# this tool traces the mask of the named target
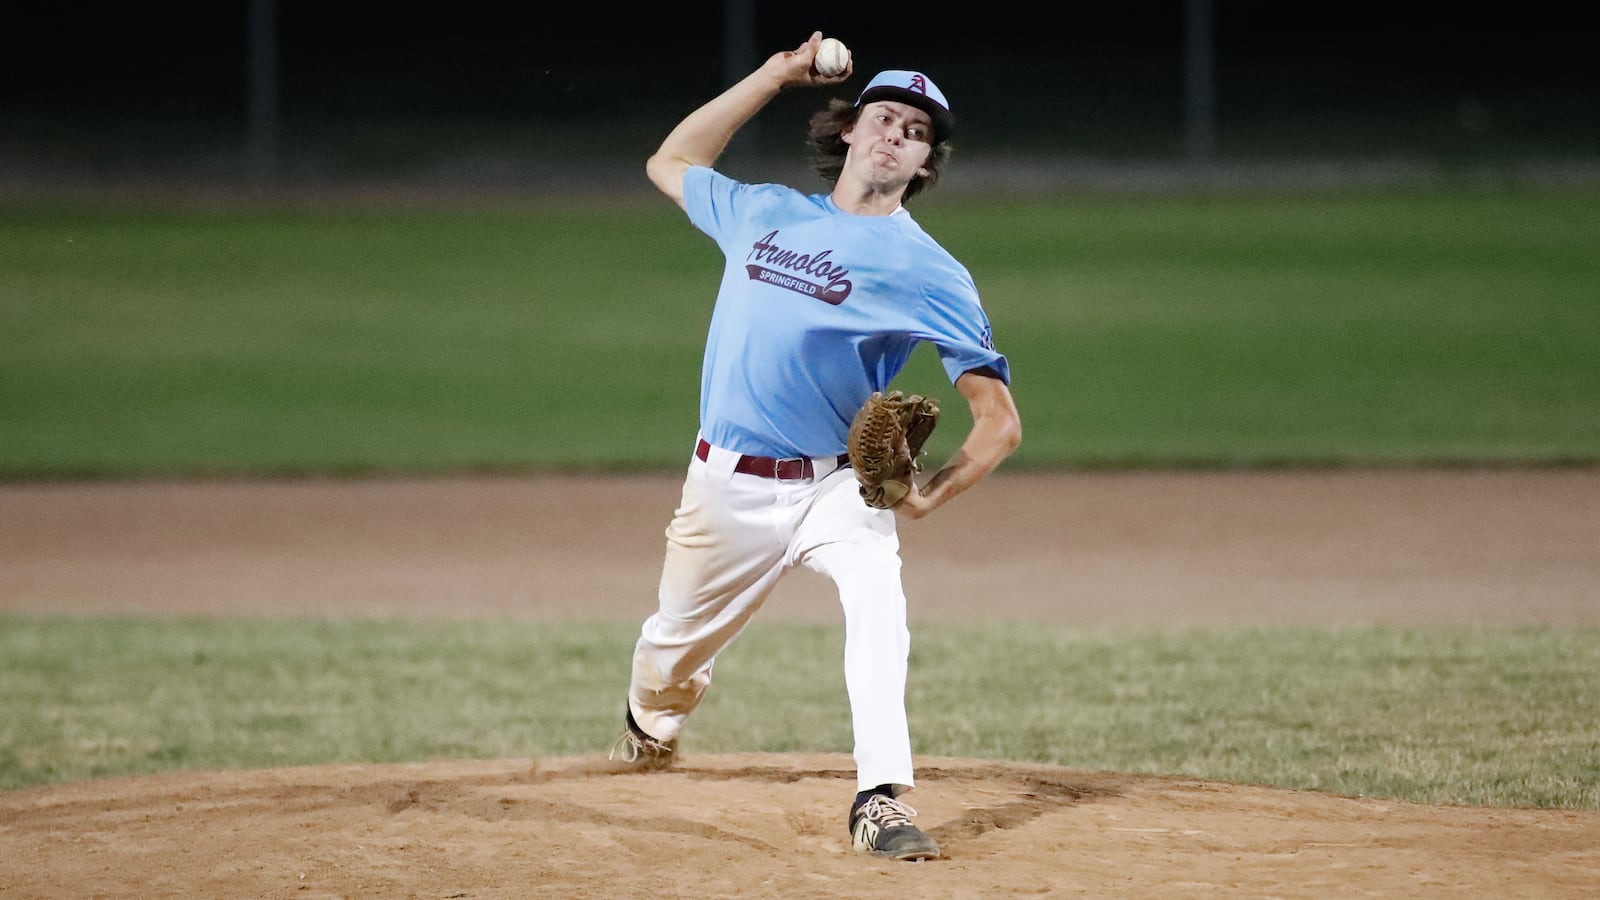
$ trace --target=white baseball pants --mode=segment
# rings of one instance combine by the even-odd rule
[[[904,700],[910,641],[894,513],[869,507],[860,500],[853,469],[837,467],[835,459],[815,459],[813,479],[781,480],[733,472],[738,455],[712,446],[705,461],[692,457],[678,508],[668,529],[657,611],[645,620],[634,652],[629,701],[635,720],[648,734],[665,741],[673,740],[710,685],[714,659],[746,626],[787,569],[799,563],[830,578],[837,587],[845,621],[844,670],[852,718],[859,791],[887,783],[914,787],[911,747]]]

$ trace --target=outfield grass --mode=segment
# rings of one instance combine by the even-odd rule
[[[1600,809],[1600,686],[1600,629],[1500,628],[1084,629],[1027,622],[915,625],[908,701],[917,752],[1283,786],[1426,802]],[[100,618],[6,616],[0,627],[0,790],[94,777],[195,769],[604,753],[617,734],[635,624],[451,620]],[[849,752],[849,719],[841,670],[842,632],[834,626],[757,622],[718,660],[718,681],[683,738],[682,752]]]
[[[700,354],[721,258],[669,203],[617,204],[604,207],[425,211],[417,210],[0,209],[0,478],[679,467],[695,427]],[[1593,193],[1455,192],[1290,195],[1074,196],[989,202],[929,196],[918,218],[973,270],[1012,370],[1027,437],[1010,467],[1545,463],[1600,462],[1600,368],[1593,353],[1600,317],[1600,206]],[[930,351],[918,353],[899,385],[955,400]],[[952,426],[934,437],[933,455],[952,451],[966,418],[950,401]]]

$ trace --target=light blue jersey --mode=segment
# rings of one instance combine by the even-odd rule
[[[745,185],[705,167],[691,167],[684,176],[685,204],[691,223],[716,241],[727,260],[711,321],[703,365],[700,407],[701,433],[711,444],[744,454],[779,457],[827,457],[843,452],[853,416],[873,391],[886,390],[919,342],[933,343],[951,382],[970,370],[983,369],[1010,384],[1007,359],[995,351],[989,324],[970,273],[921,229],[905,209],[888,216],[858,216],[841,211],[826,194],[808,195],[778,184]]]

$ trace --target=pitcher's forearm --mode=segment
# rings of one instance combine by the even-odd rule
[[[896,511],[913,519],[922,518],[979,482],[1015,451],[1021,440],[1021,420],[1007,386],[998,379],[968,372],[958,380],[956,386],[968,401],[973,415],[973,425],[959,450],[919,491],[913,491],[896,506]]]
[[[819,31],[793,51],[782,51],[771,56],[757,69],[691,113],[670,132],[646,164],[646,174],[658,188],[682,207],[684,174],[692,166],[712,166],[726,149],[736,132],[783,90],[794,85],[832,83],[843,79],[846,75],[824,78],[810,71],[810,66],[821,38]]]
[[[721,94],[690,114],[669,133],[656,152],[656,156],[680,161],[687,166],[710,166],[721,156],[737,131],[782,91],[784,85],[764,67],[753,72]]]
[[[1020,428],[1007,421],[994,421],[988,428],[977,422],[962,446],[922,489],[922,493],[929,503],[930,508],[935,508],[976,484],[1001,464],[1016,448],[1020,441]]]

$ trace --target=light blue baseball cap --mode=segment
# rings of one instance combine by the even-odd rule
[[[935,125],[935,143],[948,139],[953,131],[954,121],[948,101],[942,91],[925,74],[907,70],[885,70],[873,76],[855,103],[858,108],[870,102],[891,100],[909,104],[928,113]]]

